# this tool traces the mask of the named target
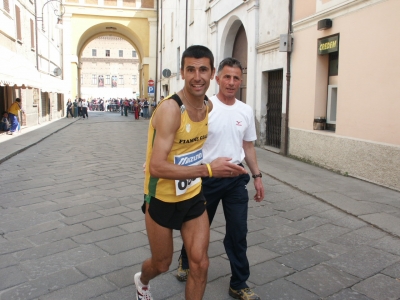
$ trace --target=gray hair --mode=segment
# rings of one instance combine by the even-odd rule
[[[232,57],[229,57],[224,59],[220,62],[217,72],[219,73],[225,66],[233,67],[236,67],[240,69],[242,74],[243,74],[243,68],[240,61]]]

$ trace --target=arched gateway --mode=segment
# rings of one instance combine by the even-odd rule
[[[80,59],[83,51],[87,44],[94,39],[101,36],[116,36],[125,39],[136,49],[140,64],[139,69],[139,84],[141,97],[147,97],[147,83],[149,79],[155,79],[156,62],[157,18],[155,0],[144,0],[140,1],[124,0],[67,0],[65,3],[66,12],[63,17],[64,33],[63,57],[64,67],[66,76],[66,80],[70,80],[71,89],[68,97],[73,99],[80,96]],[[67,74],[70,74],[69,79]]]

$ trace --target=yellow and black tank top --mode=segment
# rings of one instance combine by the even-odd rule
[[[177,94],[173,94],[160,102],[153,114],[157,113],[157,109],[162,105],[164,101],[176,101],[181,110],[181,124],[175,136],[173,145],[167,159],[170,163],[187,166],[196,165],[201,164],[203,157],[202,148],[208,133],[208,106],[206,106],[206,116],[202,121],[196,122],[191,120],[181,100]],[[153,145],[154,139],[157,133],[152,124],[152,119],[150,119],[148,133],[145,176],[144,191],[148,202],[150,197],[154,197],[162,201],[171,203],[183,201],[192,198],[201,192],[201,178],[189,178],[185,180],[175,180],[151,177],[149,170],[149,164],[153,149]]]

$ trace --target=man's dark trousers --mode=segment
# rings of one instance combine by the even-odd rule
[[[233,178],[202,178],[203,192],[207,202],[207,208],[210,224],[211,224],[221,199],[226,221],[226,234],[224,240],[224,247],[230,261],[232,274],[230,282],[230,286],[236,290],[248,287],[246,282],[250,275],[249,264],[246,253],[247,249],[247,242],[246,238],[248,230],[247,228],[248,206],[249,198],[246,185],[250,181],[250,177],[247,173]],[[182,251],[183,269],[189,269],[188,260],[184,247]]]

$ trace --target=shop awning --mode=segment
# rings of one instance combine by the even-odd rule
[[[0,76],[0,85],[15,85],[21,87],[40,87],[39,73],[31,62],[21,55],[1,46],[0,47],[0,63],[1,67]]]
[[[34,64],[23,56],[8,49],[0,46],[0,86],[6,86],[4,85],[26,88],[38,88],[42,90],[42,92],[65,93],[67,89],[65,85],[65,81],[49,75],[38,72]]]

